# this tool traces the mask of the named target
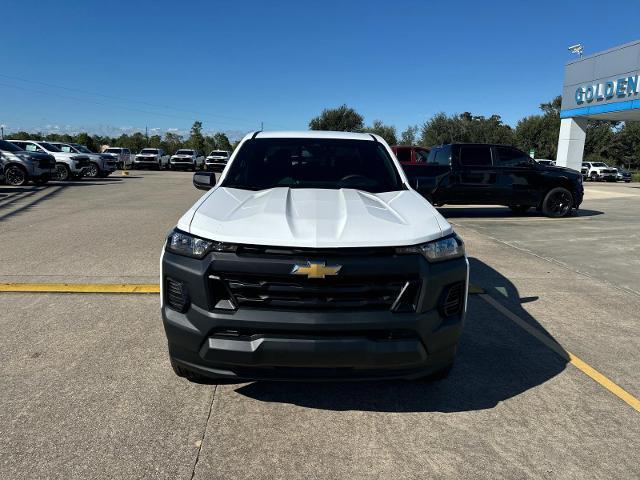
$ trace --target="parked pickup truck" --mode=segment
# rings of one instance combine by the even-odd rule
[[[423,164],[427,162],[430,149],[424,147],[408,145],[395,145],[391,147],[398,160],[403,164]]]
[[[550,217],[560,217],[568,215],[581,204],[584,192],[581,173],[564,167],[540,165],[525,153],[510,146],[484,144],[452,144],[432,147],[427,163],[423,165],[402,165],[414,188],[435,205],[456,204],[504,205],[519,213],[523,213],[533,207]]]
[[[355,379],[445,377],[452,365],[463,324],[467,303],[468,265],[462,240],[455,234],[450,224],[422,197],[413,190],[388,145],[377,135],[340,132],[307,131],[303,132],[256,132],[245,136],[217,184],[215,172],[196,172],[193,178],[196,188],[211,189],[184,214],[167,238],[161,261],[161,311],[174,373],[196,382],[208,377],[213,380]]]
[[[192,149],[180,149],[175,152],[175,154],[170,157],[169,164],[169,168],[173,170],[180,169],[190,169],[194,171],[203,167],[204,165],[204,156],[197,151]]]
[[[55,169],[55,179],[63,181],[71,179],[81,179],[85,174],[90,164],[88,155],[67,152],[63,152],[57,147],[45,141],[25,140],[11,140],[7,140],[29,152],[35,152],[46,153],[54,157],[56,162]]]
[[[152,168],[159,170],[168,166],[169,157],[162,149],[154,148],[144,148],[136,155],[135,155],[132,167],[134,169],[143,167]]]
[[[123,169],[128,168],[131,164],[131,153],[128,148],[114,147],[109,147],[103,151],[103,154],[108,155],[113,159],[116,163],[117,168]]]
[[[592,181],[608,181],[613,182],[617,181],[618,170],[614,167],[610,167],[603,162],[583,162],[582,165],[583,173],[586,177],[588,179]]]
[[[204,166],[204,170],[211,171],[222,171],[226,166],[230,156],[230,152],[225,150],[214,150],[206,157]]]
[[[47,183],[55,173],[55,158],[51,155],[44,153],[32,152],[28,152],[16,145],[7,141],[0,140],[0,172],[4,176],[4,180],[6,184],[14,186],[23,186],[32,181],[37,185],[43,185]]]

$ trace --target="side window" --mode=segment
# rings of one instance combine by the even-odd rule
[[[24,149],[27,151],[34,152],[39,151],[37,145],[30,143],[28,143],[24,145]]]
[[[59,148],[60,148],[62,152],[68,153],[72,153],[72,150],[70,146],[64,145],[60,145]]]
[[[460,163],[465,166],[491,166],[492,164],[490,147],[482,145],[464,145],[460,147]]]
[[[443,149],[438,149],[433,158],[433,161],[430,163],[438,164],[436,165],[450,166],[451,162],[450,149],[448,148],[441,148]]]
[[[416,155],[416,162],[424,163],[428,163],[429,152],[425,150],[420,149],[416,149],[415,151]]]
[[[411,162],[411,149],[407,148],[398,148],[397,151],[396,155],[399,161],[404,163],[408,163]]]
[[[524,153],[514,148],[508,147],[495,147],[497,155],[497,166],[520,166],[529,165],[531,161],[530,157]]]

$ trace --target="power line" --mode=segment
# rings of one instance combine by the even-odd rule
[[[159,104],[138,100],[79,89],[71,88],[39,81],[26,79],[21,77],[0,73],[0,77],[16,80],[23,82],[44,86],[48,88],[53,88],[94,96],[115,100],[128,103],[136,103],[158,108],[163,108],[186,113],[206,118],[210,120],[217,117],[238,122],[242,122],[248,125],[255,125],[255,120],[249,120],[245,118],[232,117],[224,115],[201,112],[175,107],[169,105]],[[160,112],[151,112],[130,107],[125,107],[119,106],[119,108],[123,108],[144,113],[167,116],[171,116],[174,118],[186,118]],[[75,97],[65,97],[78,101],[82,101],[105,105],[104,103],[99,103],[88,100]],[[25,90],[28,88],[4,84],[4,86],[8,86]],[[220,123],[225,123],[229,125],[233,125],[233,123],[217,121]],[[51,94],[39,91],[38,93],[47,94]],[[59,93],[55,95],[61,96]]]

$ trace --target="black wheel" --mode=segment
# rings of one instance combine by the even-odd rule
[[[515,213],[519,214],[523,214],[527,212],[531,207],[526,205],[510,205],[509,208]]]
[[[60,163],[59,163],[55,165],[56,179],[62,181],[68,181],[71,175],[71,172],[68,166],[64,164]]]
[[[593,182],[597,181],[597,174],[596,172],[592,172],[590,175],[590,180]]]
[[[27,184],[28,180],[28,176],[26,172],[22,167],[15,165],[11,165],[5,169],[5,180],[6,184],[13,186],[23,186]]]
[[[544,215],[553,218],[558,218],[563,217],[569,214],[573,206],[573,198],[570,192],[566,189],[562,187],[556,187],[548,192],[542,203],[542,211]]]
[[[85,174],[87,177],[96,178],[100,176],[100,170],[97,164],[92,162],[87,169]]]

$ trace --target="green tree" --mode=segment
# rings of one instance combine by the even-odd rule
[[[190,148],[194,149],[200,152],[204,152],[205,148],[205,141],[204,137],[202,133],[202,121],[195,121],[191,128],[189,138],[187,142]]]
[[[178,149],[182,148],[183,144],[183,140],[182,136],[177,134],[173,132],[166,132],[164,138],[162,145],[163,150],[170,154],[174,154]]]
[[[390,145],[395,145],[398,143],[396,133],[396,128],[393,126],[386,125],[380,120],[374,120],[372,126],[366,127],[364,131],[371,133],[376,134],[380,136]]]
[[[535,150],[535,154],[537,158],[542,158],[555,159],[557,156],[557,147],[560,124],[560,119],[561,97],[557,96],[549,102],[540,104],[540,108],[543,113],[542,115],[534,115],[523,118],[518,123],[515,130],[515,135],[516,145],[523,151]]]
[[[364,117],[344,103],[343,105],[337,108],[329,109],[324,109],[320,115],[310,120],[309,125],[309,130],[323,130],[336,131],[361,132],[364,128]]]
[[[148,147],[153,148],[162,148],[162,139],[160,135],[153,135],[149,138],[148,143]]]
[[[417,140],[417,136],[419,129],[417,125],[409,126],[401,133],[400,144],[405,145],[414,145]]]
[[[215,148],[217,149],[231,151],[233,150],[232,146],[226,134],[222,133],[223,132],[219,132],[214,134]]]

